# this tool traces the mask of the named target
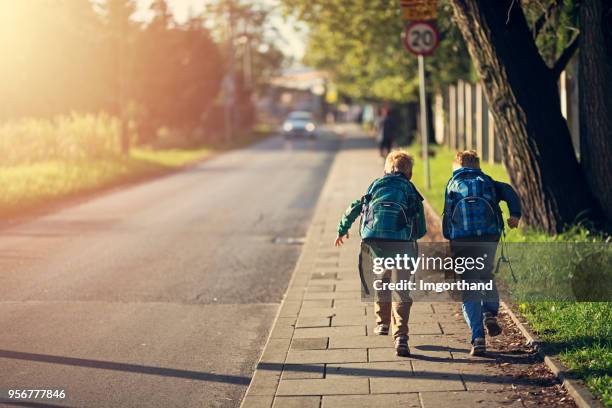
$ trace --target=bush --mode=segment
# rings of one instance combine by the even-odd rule
[[[59,116],[52,119],[37,119],[29,118],[12,121],[0,125],[0,152],[3,166],[10,166],[34,163],[52,160],[69,161],[109,158],[120,155],[119,123],[117,119],[105,114],[74,114]]]

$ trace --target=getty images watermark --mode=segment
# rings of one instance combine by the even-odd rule
[[[453,272],[459,275],[476,273],[479,277],[487,267],[487,254],[477,257],[457,257],[427,256],[423,254],[419,256],[410,256],[406,254],[398,254],[392,257],[376,257],[372,259],[373,263],[372,272],[378,276],[386,275],[391,271],[403,271],[410,274],[410,278],[406,279],[399,278],[395,281],[390,281],[382,277],[373,280],[372,285],[375,291],[432,291],[440,293],[446,291],[494,291],[494,285],[492,277],[481,281],[475,281],[473,276],[468,280],[463,280],[436,282],[420,279],[416,281],[412,280],[413,275],[419,270],[433,270],[447,272]]]

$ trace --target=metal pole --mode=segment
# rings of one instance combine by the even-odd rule
[[[429,163],[428,144],[429,138],[428,131],[427,108],[425,85],[425,80],[424,57],[420,54],[418,57],[419,85],[420,95],[420,109],[421,113],[420,115],[421,125],[422,147],[422,157],[424,168],[425,187],[428,191],[430,188],[430,174]]]

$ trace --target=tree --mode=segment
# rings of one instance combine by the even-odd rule
[[[585,47],[581,47],[579,55],[580,61],[579,73],[580,79],[580,103],[581,163],[586,175],[587,181],[608,220],[612,220],[612,150],[612,0],[592,0],[582,2],[580,9],[581,40]]]
[[[351,1],[334,0],[283,0],[287,12],[295,14],[297,18],[307,23],[309,30],[309,38],[305,61],[309,65],[330,72],[341,93],[350,97],[360,99],[381,99],[402,102],[416,100],[418,87],[416,58],[404,50],[400,35],[404,26],[400,13],[399,3],[384,1],[358,0]],[[440,9],[439,27],[442,40],[436,54],[427,60],[428,82],[436,88],[460,79],[470,78],[471,64],[461,35],[450,19],[451,8],[444,4]]]
[[[571,44],[552,67],[547,66],[539,52],[519,1],[513,0],[501,0],[493,2],[484,0],[451,0],[456,22],[463,35],[479,75],[501,139],[501,145],[505,147],[504,161],[512,181],[522,200],[525,220],[530,225],[539,227],[551,233],[559,232],[568,224],[574,222],[584,213],[596,214],[597,207],[573,150],[567,124],[561,113],[557,84],[558,76],[576,44]]]
[[[114,93],[113,113],[119,118],[120,124],[120,129],[119,133],[122,153],[128,154],[130,146],[130,138],[128,128],[128,101],[131,93],[128,88],[130,83],[128,76],[132,73],[131,46],[133,42],[134,29],[130,19],[135,10],[135,5],[133,0],[107,0],[106,4],[107,22],[109,30],[109,39],[111,43],[111,56],[112,65],[111,72],[113,72],[112,78]]]

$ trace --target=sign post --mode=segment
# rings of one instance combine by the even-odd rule
[[[420,109],[421,113],[420,117],[422,138],[422,158],[424,165],[424,170],[425,186],[428,191],[431,186],[430,177],[429,154],[428,147],[429,137],[428,124],[426,100],[425,79],[424,59],[423,55],[418,55],[419,95],[420,93]]]
[[[404,20],[411,21],[406,27],[403,33],[403,44],[407,51],[417,56],[418,62],[419,93],[420,105],[420,120],[422,151],[422,157],[424,168],[424,177],[425,187],[428,191],[431,186],[430,178],[429,155],[429,136],[426,93],[425,72],[425,67],[424,56],[431,55],[437,46],[439,41],[439,37],[438,32],[434,24],[426,20],[432,20],[436,18],[437,14],[437,0],[401,0],[402,16]]]

